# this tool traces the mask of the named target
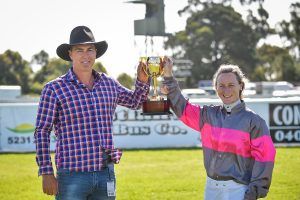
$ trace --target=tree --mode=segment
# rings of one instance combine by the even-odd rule
[[[133,80],[131,76],[125,73],[121,73],[123,74],[120,74],[117,78],[118,81],[124,86],[129,89],[131,89],[133,85]]]
[[[49,57],[48,53],[43,50],[40,51],[40,52],[32,56],[31,64],[36,64],[42,66],[43,66],[47,65],[49,61]]]
[[[99,72],[102,72],[107,74],[107,70],[106,69],[102,64],[101,62],[96,62],[94,65],[94,69]]]
[[[192,78],[194,81],[193,85],[196,85],[197,80],[206,79],[211,79],[214,73],[219,66],[224,63],[231,63],[240,65],[245,73],[252,73],[257,61],[255,55],[255,49],[260,36],[248,25],[243,21],[241,15],[235,11],[231,6],[225,6],[221,4],[209,3],[202,3],[203,8],[202,10],[190,11],[191,16],[188,18],[185,30],[179,32],[174,35],[170,36],[165,44],[167,48],[171,48],[175,51],[175,57],[182,57],[191,60],[194,64],[192,70]]]
[[[44,59],[49,55],[42,52],[42,54],[34,56],[36,64],[37,63],[42,63],[44,64],[41,68],[35,75],[33,79],[33,84],[31,90],[31,92],[38,94],[39,94],[46,83],[66,73],[69,69],[71,65],[72,64],[68,62],[61,59],[54,58],[49,60]],[[105,68],[100,62],[96,62],[94,65],[94,69],[99,72],[102,72],[107,73]],[[42,62],[37,62],[39,61],[44,61]]]
[[[31,92],[38,94],[40,94],[42,89],[46,83],[64,74],[68,71],[69,67],[68,67],[70,64],[68,62],[61,59],[53,58],[44,63],[46,64],[44,65],[43,65],[39,71],[37,71],[33,79],[33,84],[31,90]]]
[[[298,83],[299,85],[300,79],[300,63],[298,62],[299,63],[295,63],[296,72],[295,77],[296,75],[296,80]]]
[[[271,29],[267,21],[269,17],[268,11],[264,9],[262,2],[259,2],[259,6],[257,11],[258,15],[259,16],[256,16],[254,15],[252,10],[248,10],[248,14],[246,22],[248,25],[252,27],[253,31],[257,34],[259,38],[266,38],[268,35],[276,33],[275,32],[275,31],[272,27]]]
[[[19,53],[10,50],[6,50],[3,54],[0,55],[0,68],[1,72],[0,79],[0,84],[3,85],[20,85],[22,89],[22,93],[25,94],[29,92],[30,87],[31,75],[33,72],[29,65],[29,63],[23,59]]]
[[[291,10],[290,12],[291,18],[290,22],[284,20],[281,22],[280,22],[278,30],[280,36],[285,39],[287,40],[287,47],[292,50],[294,50],[294,54],[297,59],[300,60],[300,3],[295,3],[290,5]]]
[[[294,81],[299,80],[297,77],[297,71],[293,59],[289,53],[287,49],[282,48],[275,46],[268,45],[264,45],[256,50],[260,61],[256,71],[255,72],[250,79],[255,80],[260,80],[261,78],[261,74],[262,70],[265,75],[265,80],[275,81],[279,81],[283,80],[288,81]],[[259,72],[260,69],[260,74]]]

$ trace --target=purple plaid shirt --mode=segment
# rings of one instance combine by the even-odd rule
[[[128,90],[113,79],[104,74],[93,71],[95,79],[94,85],[92,91],[88,89],[85,85],[79,82],[71,68],[66,74],[46,84],[41,94],[37,117],[35,134],[36,150],[36,158],[39,169],[39,175],[44,174],[53,174],[53,169],[50,154],[50,133],[53,127],[57,140],[55,154],[56,169],[64,168],[73,171],[79,171],[83,172],[98,171],[103,167],[103,152],[106,152],[114,163],[118,163],[122,154],[120,150],[114,148],[112,122],[115,109],[119,105],[127,107],[131,109],[139,109],[143,101],[147,99],[147,94],[149,90],[149,84],[145,84],[137,80],[134,91]]]

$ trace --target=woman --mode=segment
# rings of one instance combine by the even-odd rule
[[[179,119],[188,126],[200,132],[201,132],[204,161],[207,176],[205,192],[205,200],[249,200],[261,198],[266,196],[270,187],[275,155],[276,152],[266,123],[262,118],[246,107],[245,103],[242,99],[242,93],[245,87],[245,82],[246,78],[238,66],[232,65],[222,65],[217,71],[214,76],[213,82],[218,96],[222,101],[223,105],[200,106],[191,104],[188,100],[183,97],[177,82],[172,75],[172,62],[168,57],[164,57],[164,81],[161,91],[168,95],[171,102],[173,110]]]

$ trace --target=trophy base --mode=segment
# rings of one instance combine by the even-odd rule
[[[169,100],[156,100],[150,101],[152,100],[147,100],[147,101],[143,103],[142,107],[142,111],[144,111],[140,114],[145,115],[172,115],[172,114],[169,109],[170,108],[170,104]]]

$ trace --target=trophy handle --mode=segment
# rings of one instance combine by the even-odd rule
[[[164,71],[163,58],[164,57],[160,57],[160,67],[159,72],[160,70],[160,75],[163,75]]]
[[[155,75],[156,76],[152,76],[153,82],[154,96],[157,96],[158,95],[157,86],[157,76]]]

